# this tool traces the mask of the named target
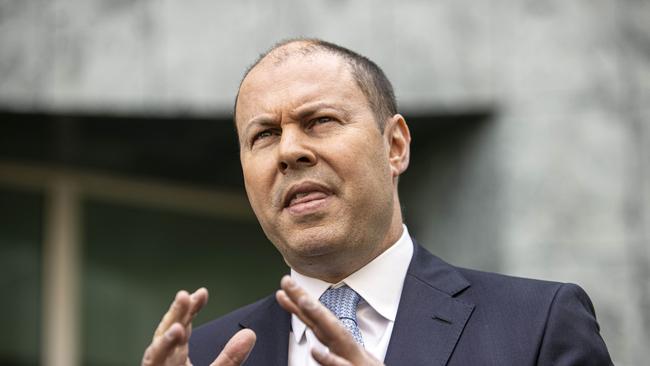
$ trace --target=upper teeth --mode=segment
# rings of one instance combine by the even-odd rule
[[[307,195],[309,193],[297,193],[295,196],[296,199],[299,199]]]

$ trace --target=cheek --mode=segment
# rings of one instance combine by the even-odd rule
[[[343,179],[356,182],[353,186],[355,190],[360,190],[362,194],[369,194],[385,187],[391,183],[392,176],[387,154],[383,148],[383,144],[373,143],[375,141],[369,141],[369,143],[358,144],[338,144],[338,149],[334,150],[337,162],[337,167]],[[356,146],[356,148],[350,148],[350,146]]]
[[[386,174],[390,174],[389,159],[382,140],[378,141],[373,139],[372,141],[368,141],[364,144],[360,144],[358,149],[351,152],[350,159],[355,159],[358,165],[361,165],[362,170],[371,175],[377,177]]]
[[[242,165],[245,188],[250,202],[255,212],[258,212],[262,205],[265,197],[269,197],[270,183],[266,181],[265,174],[253,164],[245,164],[247,165]]]

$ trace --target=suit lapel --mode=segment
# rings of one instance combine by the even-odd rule
[[[290,333],[290,314],[280,307],[274,296],[270,296],[254,311],[246,318],[239,323],[244,328],[248,328],[254,331],[258,337],[254,348],[244,365],[271,365],[286,366],[288,362],[288,344]]]
[[[416,244],[414,254],[406,276],[393,331],[385,359],[386,365],[446,365],[463,330],[474,309],[474,305],[453,297],[471,285],[454,268],[432,255],[423,248]]]

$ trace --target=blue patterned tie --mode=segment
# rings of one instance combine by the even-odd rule
[[[336,288],[329,288],[320,298],[320,302],[337,316],[341,321],[346,329],[350,332],[357,343],[363,346],[363,340],[357,322],[356,312],[358,304],[361,298],[357,293],[346,285]]]

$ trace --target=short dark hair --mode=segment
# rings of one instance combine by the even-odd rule
[[[392,85],[380,67],[369,59],[351,50],[333,43],[313,38],[294,38],[279,42],[262,54],[258,58],[246,71],[240,83],[239,89],[250,72],[264,59],[270,54],[284,46],[294,43],[301,43],[305,45],[294,51],[278,56],[279,61],[297,52],[303,55],[307,55],[318,51],[332,54],[341,57],[349,67],[352,77],[366,97],[379,126],[382,131],[387,120],[397,113],[397,104]],[[233,114],[236,120],[236,107],[239,94],[238,89]]]

